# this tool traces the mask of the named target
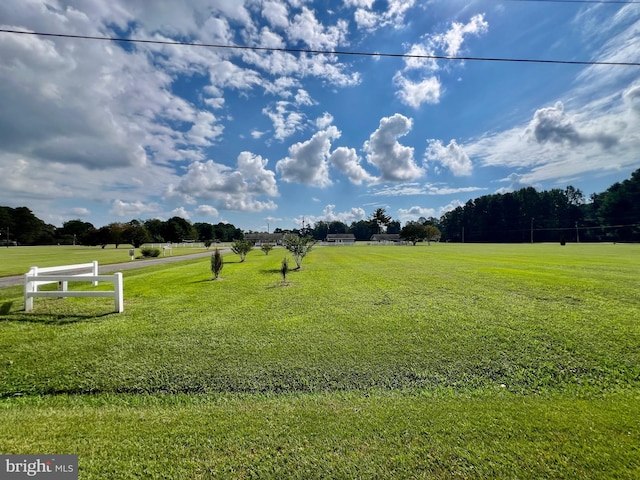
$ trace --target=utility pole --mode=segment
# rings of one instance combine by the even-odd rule
[[[575,225],[576,231],[576,235],[577,243],[579,243],[579,236],[578,223],[576,220]]]
[[[531,231],[530,235],[531,239],[530,240],[531,244],[533,244],[533,229],[534,217],[532,217],[531,220]]]
[[[9,248],[9,228],[7,225],[6,230],[6,247]]]
[[[464,232],[465,234],[464,230],[465,230],[463,226],[462,228],[462,243],[464,243]]]

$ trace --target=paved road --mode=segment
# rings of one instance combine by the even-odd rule
[[[143,260],[136,260],[124,263],[103,265],[99,265],[99,274],[103,274],[143,267],[152,265],[172,263],[191,259],[208,257],[212,255],[212,251],[192,254],[165,257]],[[17,275],[19,276],[0,277],[0,288],[24,284],[24,275]],[[221,249],[221,253],[226,253],[230,251],[229,249]]]

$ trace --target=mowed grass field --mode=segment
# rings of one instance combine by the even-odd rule
[[[50,246],[0,247],[0,277],[25,274],[31,266],[46,267],[62,265],[90,263],[95,260],[99,262],[99,265],[130,262],[129,250],[134,248],[130,245],[122,244],[116,250],[115,245],[108,245],[103,249],[99,246],[72,246],[68,245]],[[174,246],[171,251],[172,256],[186,255],[194,253],[207,252],[205,248]],[[134,249],[136,259],[142,259],[140,249]],[[162,257],[162,250],[160,249],[160,257]],[[170,255],[167,250],[166,255]]]
[[[289,273],[290,286],[282,286],[278,271],[285,251],[252,252],[242,264],[235,255],[226,255],[222,281],[211,281],[208,258],[127,271],[125,276],[125,313],[113,315],[111,299],[36,299],[34,312],[24,313],[20,286],[0,290],[0,451],[4,453],[76,453],[80,460],[80,478],[639,478],[640,472],[640,245],[508,245],[434,244],[429,247],[317,247],[305,259],[302,270]]]

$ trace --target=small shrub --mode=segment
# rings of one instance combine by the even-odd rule
[[[274,248],[273,245],[268,244],[263,244],[265,245],[262,245],[261,249],[268,257],[269,252]]]
[[[141,247],[140,251],[143,257],[147,258],[152,257],[158,257],[160,254],[160,249],[151,247]]]
[[[216,248],[214,253],[211,257],[211,269],[215,279],[217,280],[222,269],[224,263],[223,258],[218,248]]]
[[[287,257],[283,258],[280,270],[283,280],[283,284],[287,284],[287,279],[286,279],[289,269]]]
[[[206,249],[209,249],[212,244],[213,243],[211,239],[207,239],[209,240],[205,240],[204,245]]]

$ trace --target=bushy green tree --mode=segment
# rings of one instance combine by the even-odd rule
[[[386,210],[383,208],[377,208],[373,213],[370,219],[373,228],[375,229],[376,233],[383,233],[383,227],[387,227],[391,221],[391,217],[386,214]]]
[[[266,254],[264,255],[268,255],[273,248],[274,248],[273,245],[269,244],[264,244],[261,246],[261,250]]]
[[[425,232],[425,237],[429,245],[431,241],[435,241],[440,239],[441,235],[441,234],[440,230],[436,227],[432,225],[426,225],[423,227]]]
[[[310,236],[306,236],[302,237],[294,234],[287,234],[283,240],[283,245],[292,255],[297,266],[297,269],[300,269],[303,260],[310,251],[315,243],[314,239]]]
[[[118,222],[113,222],[108,225],[109,236],[110,242],[115,244],[116,250],[119,246],[119,245],[126,241],[124,238],[125,229],[126,225],[122,223]]]
[[[135,248],[139,248],[143,244],[151,241],[151,237],[148,232],[143,223],[137,220],[133,220],[124,226],[124,230],[122,234],[124,241],[131,244]]]
[[[410,221],[401,229],[400,233],[400,237],[404,240],[410,241],[415,246],[418,241],[424,240],[427,236],[426,227],[422,224],[414,221]]]
[[[231,247],[231,251],[235,254],[240,255],[240,262],[244,262],[248,253],[252,250],[253,246],[253,242],[246,240],[235,240]]]

